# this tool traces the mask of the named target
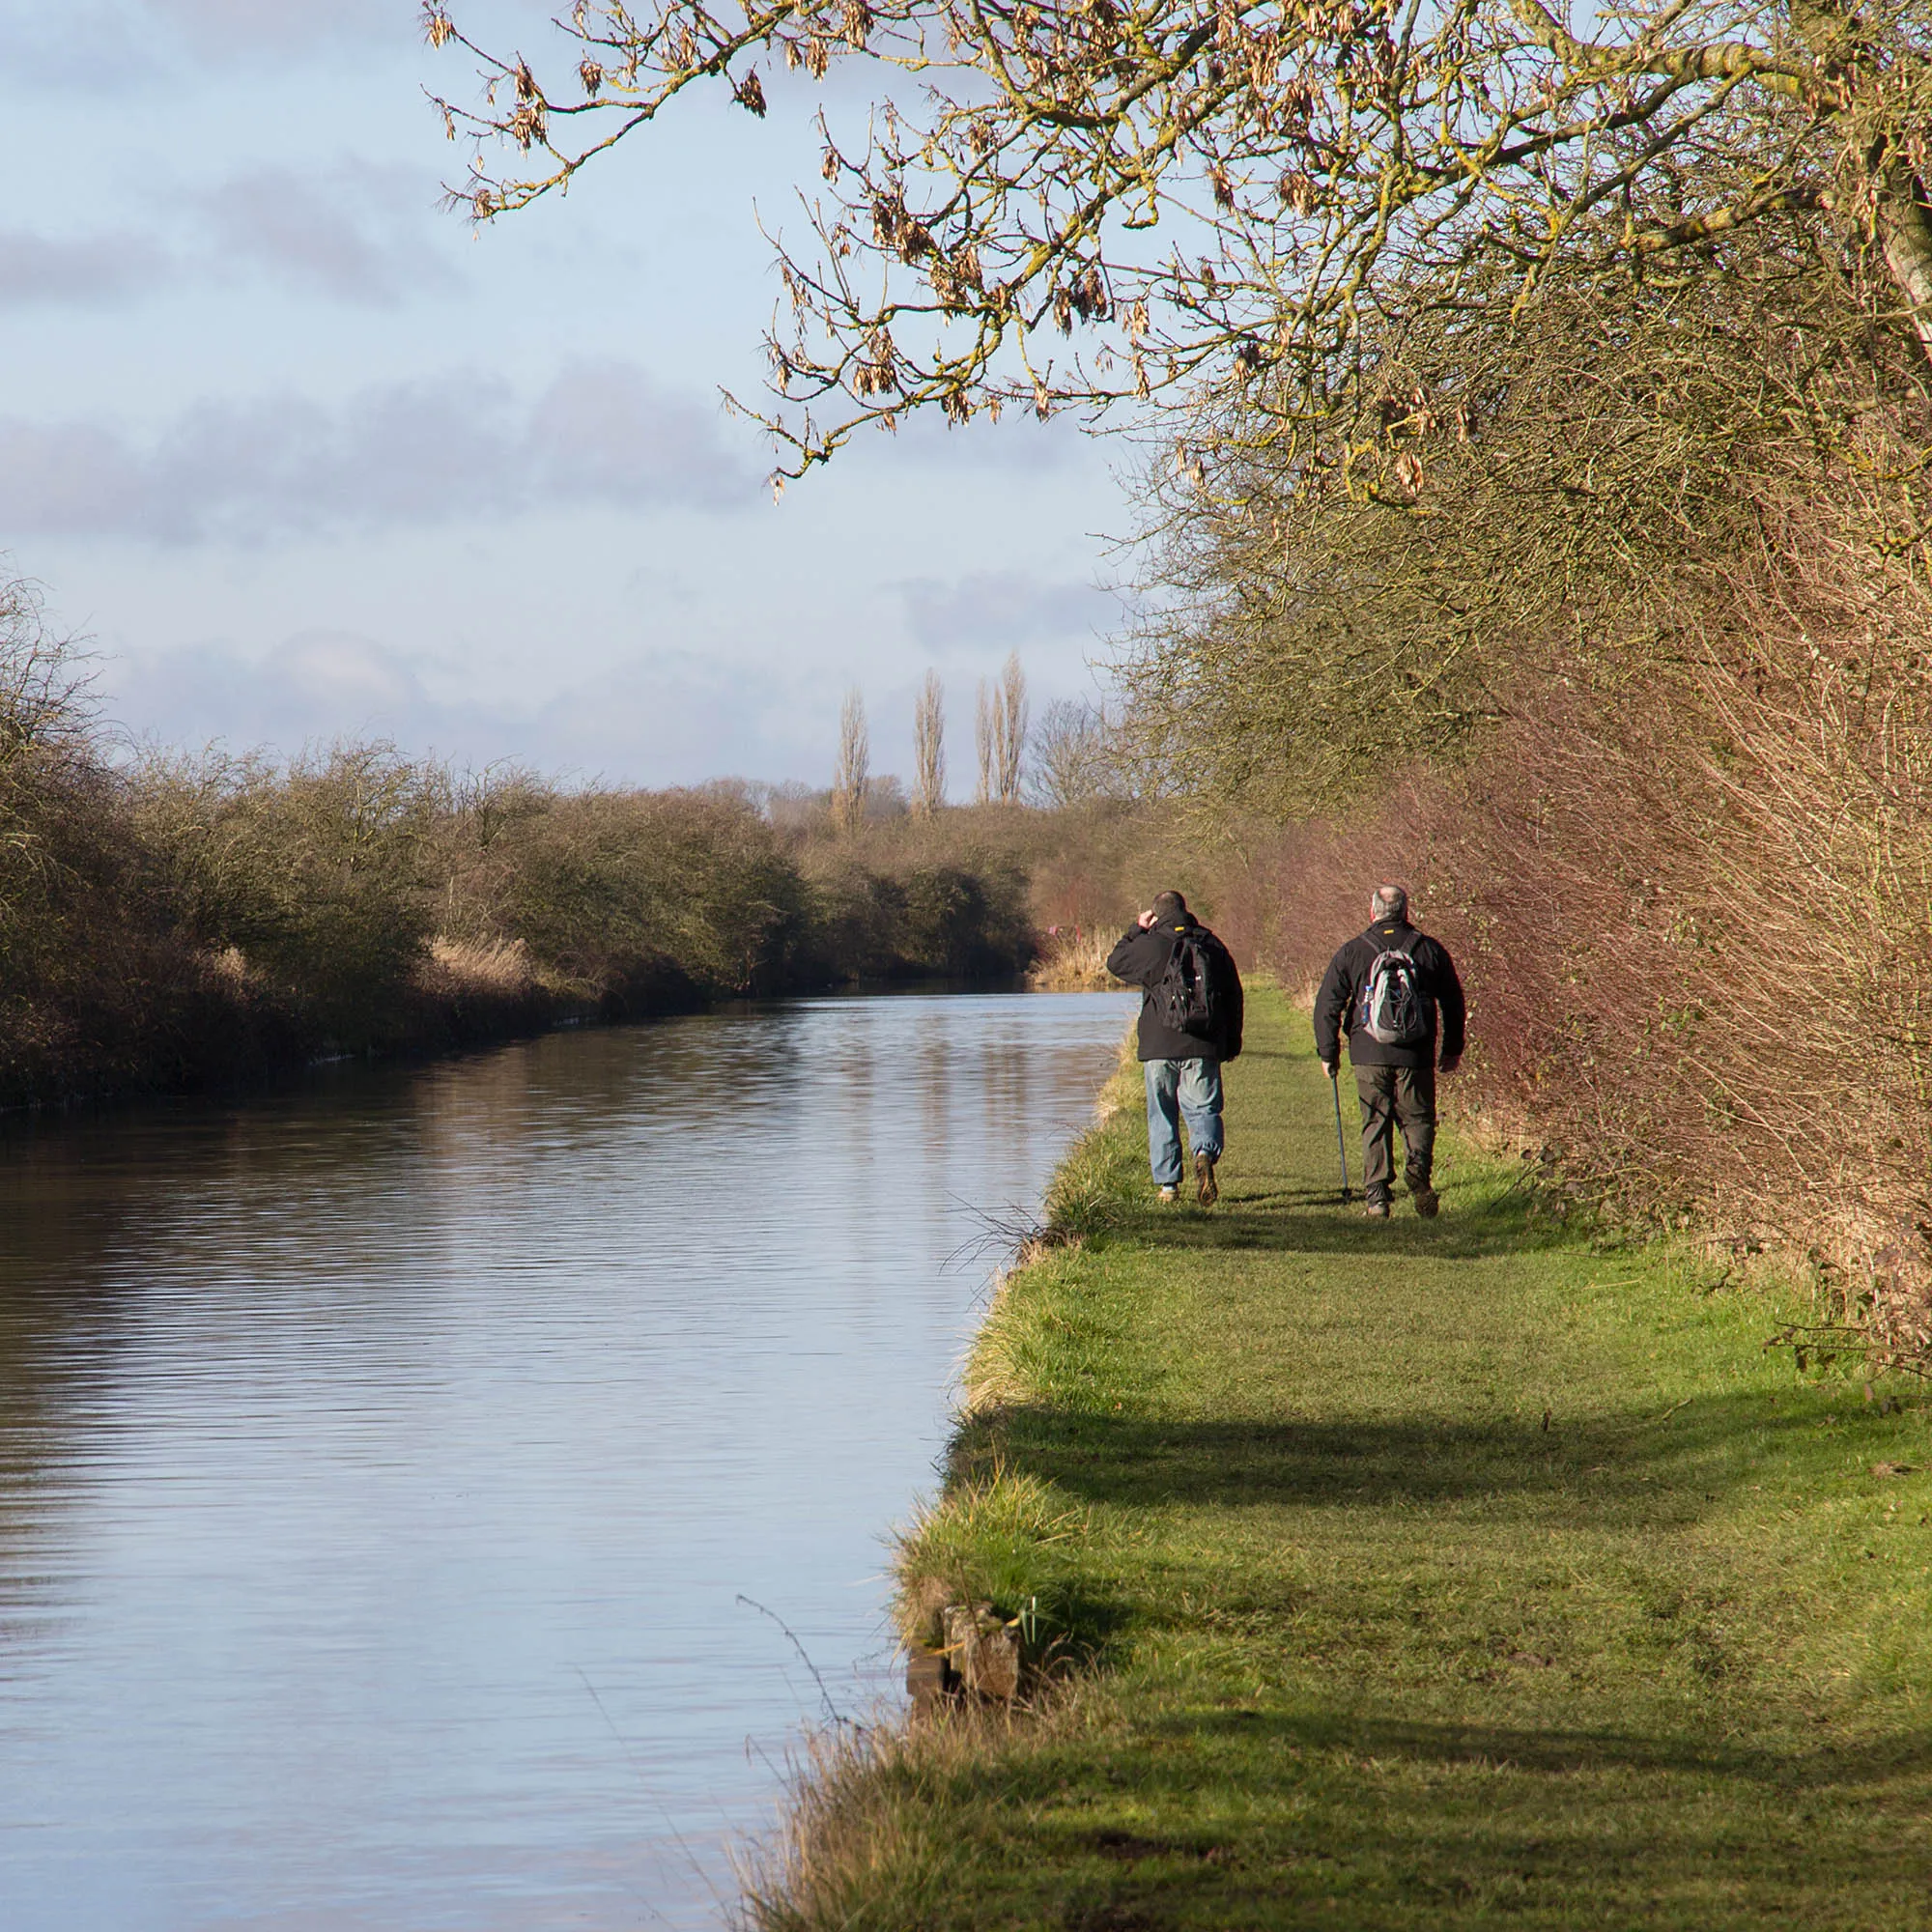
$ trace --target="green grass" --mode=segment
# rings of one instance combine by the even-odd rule
[[[1932,1462],[1924,1411],[1866,1401],[1859,1382],[1800,1380],[1790,1355],[1762,1348],[1782,1310],[1757,1293],[1711,1291],[1686,1250],[1615,1245],[1551,1220],[1518,1172],[1449,1138],[1441,1220],[1368,1223],[1337,1206],[1332,1113],[1302,1017],[1264,991],[1231,1083],[1222,1207],[1210,1213],[1152,1205],[1137,1107],[1123,1107],[1073,1155],[1056,1200],[1083,1241],[1051,1251],[1008,1282],[976,1350],[948,1493],[901,1546],[907,1624],[938,1594],[986,1594],[1010,1613],[1033,1591],[1084,1666],[1030,1715],[940,1719],[827,1758],[802,1794],[788,1869],[753,1896],[764,1926],[1117,1928],[1728,1926],[1895,1927],[1932,1925],[1932,1474],[1874,1475],[1872,1464]]]

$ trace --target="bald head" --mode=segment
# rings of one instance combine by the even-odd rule
[[[1402,922],[1406,920],[1408,908],[1408,896],[1405,888],[1399,884],[1386,883],[1377,886],[1372,895],[1370,923]]]

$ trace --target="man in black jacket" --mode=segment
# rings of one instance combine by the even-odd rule
[[[1179,1117],[1184,1117],[1201,1205],[1211,1206],[1219,1196],[1214,1170],[1224,1149],[1222,1065],[1237,1057],[1242,1046],[1243,998],[1238,973],[1223,943],[1192,918],[1179,892],[1162,892],[1109,954],[1108,971],[1145,991],[1138,1028],[1138,1057],[1144,1064],[1151,1172],[1163,1203],[1176,1201],[1182,1173]],[[1179,1030],[1174,1009],[1193,1006],[1196,1015],[1189,1030]]]
[[[1435,1111],[1435,1071],[1454,1072],[1464,1048],[1465,1001],[1447,949],[1409,924],[1406,892],[1398,885],[1383,884],[1372,895],[1370,927],[1335,953],[1317,996],[1314,1017],[1317,1051],[1331,1080],[1338,1078],[1341,1033],[1346,1016],[1349,1052],[1361,1108],[1364,1197],[1369,1216],[1385,1219],[1391,1211],[1394,1131],[1399,1125],[1406,1148],[1405,1179],[1420,1215],[1434,1217],[1440,1204],[1432,1183]]]

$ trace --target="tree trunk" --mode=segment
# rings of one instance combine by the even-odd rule
[[[1877,234],[1889,271],[1906,302],[1909,319],[1927,359],[1932,361],[1932,225],[1918,185],[1910,168],[1900,164],[1891,169],[1880,193],[1876,222]]]

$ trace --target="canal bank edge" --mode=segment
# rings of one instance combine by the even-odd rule
[[[933,992],[1013,992],[1063,989],[1033,987],[1025,974],[907,976],[878,980],[811,980],[752,994],[709,990],[668,962],[647,962],[591,998],[526,980],[505,987],[445,970],[434,959],[428,972],[387,1012],[389,1030],[381,1042],[350,1050],[333,1042],[308,1042],[279,1025],[238,1023],[230,1031],[219,1059],[182,1060],[122,1079],[47,1095],[0,1101],[0,1121],[52,1119],[155,1100],[241,1096],[276,1090],[313,1071],[356,1061],[390,1066],[425,1063],[585,1027],[639,1024],[798,999]]]
[[[1256,999],[1249,1052],[1230,1071],[1230,1148],[1216,1211],[1152,1204],[1132,1073],[1124,1068],[1051,1188],[1047,1234],[1004,1279],[970,1356],[942,1493],[898,1537],[896,1620],[905,1640],[929,1643],[946,1606],[984,1604],[1026,1629],[1031,1683],[1014,1708],[968,1703],[819,1746],[795,1791],[785,1834],[750,1875],[743,1916],[762,1932],[822,1928],[1720,1925],[1932,1926],[1932,1608],[1926,1410],[1763,1349],[1786,1310],[1768,1290],[1718,1292],[1686,1248],[1630,1243],[1555,1219],[1516,1165],[1446,1137],[1442,1220],[1368,1223],[1340,1207],[1328,1096],[1300,1016],[1272,989]]]

